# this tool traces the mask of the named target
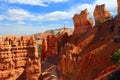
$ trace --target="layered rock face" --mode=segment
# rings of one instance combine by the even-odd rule
[[[57,54],[57,38],[53,35],[48,35],[47,38],[47,51],[51,54]]]
[[[41,55],[41,60],[44,60],[46,56],[47,47],[47,43],[45,39],[43,39],[42,42]]]
[[[94,13],[95,20],[96,24],[100,24],[101,27],[96,26],[96,27],[91,26],[93,25],[92,21],[88,16],[88,11],[86,10],[82,11],[81,13],[76,15],[73,17],[74,25],[75,29],[72,35],[69,35],[63,30],[60,35],[48,35],[46,39],[43,39],[41,53],[41,60],[45,61],[41,64],[43,64],[41,69],[41,67],[40,59],[36,58],[38,57],[38,51],[36,45],[33,38],[31,37],[21,37],[18,39],[16,38],[12,39],[8,37],[3,39],[4,38],[0,38],[0,80],[60,80],[107,80],[107,76],[112,72],[119,67],[114,64],[111,59],[111,55],[120,48],[120,37],[119,39],[120,34],[120,30],[119,26],[120,26],[119,22],[114,19],[115,18],[111,19],[110,16],[109,12],[105,10],[105,5],[100,5],[102,6],[96,6]],[[117,43],[115,42],[116,38],[116,35],[118,39]],[[113,25],[114,21],[116,24]],[[40,73],[43,72],[42,74]]]
[[[105,8],[105,4],[101,4],[103,5],[98,5],[95,7],[94,14],[95,24],[100,24],[110,19],[111,17],[110,11],[109,13]]]
[[[20,39],[14,37],[14,40],[12,37],[12,39],[8,37],[4,38],[5,39],[1,38],[0,43],[0,80],[22,80],[20,79],[25,80],[26,78],[26,76],[24,76],[28,73],[24,73],[25,71],[26,64],[28,60],[29,59],[34,60],[37,56],[38,58],[38,53],[36,43],[34,41],[33,37],[23,36],[19,38]],[[40,64],[40,62],[38,59],[39,62],[35,62],[38,64]],[[37,67],[40,67],[40,65],[37,65]],[[19,76],[24,75],[21,77]]]
[[[26,72],[26,79],[29,80],[38,80],[40,76],[41,72],[41,68],[40,59],[33,59],[35,60],[28,59],[25,70]]]
[[[58,63],[60,59],[59,60],[60,56],[59,56],[61,53],[61,49],[68,40],[68,35],[65,31],[64,29],[62,33],[60,33],[62,34],[57,36],[53,35],[49,35],[47,36],[47,40],[43,39],[41,53],[41,60],[48,61],[49,63],[58,64]],[[57,60],[54,60],[55,59]]]
[[[41,55],[41,59],[44,60],[45,58],[46,57],[50,55],[51,55],[57,54],[57,40],[56,36],[53,35],[49,35],[48,34],[47,39],[43,39],[42,44]]]
[[[74,24],[74,28],[75,26],[73,34],[76,34],[83,33],[91,29],[92,29],[93,22],[92,19],[89,18],[89,14],[86,8],[85,10],[81,11],[81,13],[80,14],[76,14],[73,18]]]

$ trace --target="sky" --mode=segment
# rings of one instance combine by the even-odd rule
[[[73,28],[74,28],[72,18],[75,14],[78,14],[83,10],[87,8],[89,12],[90,17],[93,18],[93,13],[95,6],[95,5],[99,4],[106,4],[106,9],[111,12],[112,15],[116,15],[117,13],[117,0],[0,0],[0,35],[10,35],[8,34],[15,35],[31,35],[31,34],[44,32],[46,30],[62,28],[64,27],[64,24],[66,24],[66,27]]]

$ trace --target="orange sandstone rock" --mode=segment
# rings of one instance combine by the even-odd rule
[[[26,72],[26,79],[29,80],[39,80],[39,77],[41,72],[41,68],[40,59],[36,59],[34,60],[28,59],[25,70]]]
[[[41,55],[41,60],[44,60],[46,56],[47,44],[45,39],[43,39],[42,42]]]
[[[1,38],[0,43],[0,80],[15,80],[19,79],[17,80],[21,79],[21,77],[19,76],[23,75],[22,78],[23,79],[24,78],[25,80],[25,76],[23,74],[25,73],[23,73],[25,69],[28,58],[29,58],[33,60],[37,57],[38,53],[37,46],[35,42],[33,37],[27,36],[23,36],[18,38],[14,37],[8,37],[10,36]],[[36,66],[40,68],[40,65],[39,65]],[[39,63],[40,64],[40,60]],[[22,71],[19,71],[20,70]]]
[[[47,49],[48,53],[53,54],[57,54],[57,40],[56,36],[52,35],[48,35],[47,38]]]
[[[85,10],[81,11],[81,13],[80,14],[76,14],[73,18],[74,24],[74,28],[75,26],[73,34],[83,33],[91,29],[92,29],[93,23],[92,19],[89,18],[89,14],[86,8]]]
[[[94,14],[95,24],[97,24],[105,22],[105,21],[110,19],[111,15],[110,12],[108,12],[105,8],[105,4],[101,4],[103,5],[98,5],[95,7]]]

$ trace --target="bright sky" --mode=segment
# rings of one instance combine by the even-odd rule
[[[54,29],[62,28],[65,23],[66,25],[66,27],[72,27],[73,29],[73,24],[72,19],[73,15],[77,13],[80,13],[80,11],[85,9],[87,8],[90,13],[90,17],[93,18],[93,11],[95,7],[96,4],[106,4],[107,10],[109,10],[114,16],[117,12],[117,0],[0,0],[0,35],[14,34],[15,35],[29,35],[35,33],[39,33],[45,31],[45,30]]]

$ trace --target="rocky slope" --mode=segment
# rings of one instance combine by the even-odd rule
[[[90,18],[86,9],[81,12],[81,13],[74,16],[73,19],[74,23],[74,27],[75,27],[72,35],[69,36],[66,32],[63,32],[65,33],[58,36],[51,35],[53,36],[48,36],[49,39],[45,40],[43,40],[47,43],[43,43],[44,47],[41,56],[44,59],[41,59],[52,64],[54,64],[58,67],[58,71],[60,78],[60,80],[106,80],[108,79],[107,76],[116,69],[119,67],[112,62],[111,57],[111,55],[120,48],[120,25],[119,20],[120,22],[120,17],[119,13],[115,18],[112,18],[109,12],[105,9],[105,5],[97,5],[94,11],[95,24],[97,25],[93,26],[92,23],[92,22]],[[119,12],[119,5],[118,7],[118,14]],[[119,4],[120,0],[118,0],[118,5]]]

